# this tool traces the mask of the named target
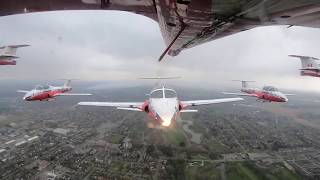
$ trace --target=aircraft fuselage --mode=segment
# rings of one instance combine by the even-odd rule
[[[256,95],[257,98],[263,100],[271,102],[287,102],[288,100],[286,96],[282,93],[278,91],[268,91],[256,89],[248,88],[244,88],[240,90],[245,93],[250,94]]]
[[[47,101],[55,97],[55,95],[63,93],[70,91],[71,91],[72,88],[70,87],[58,87],[50,86],[50,88],[49,89],[39,90],[36,89],[32,90],[25,94],[25,97],[24,95],[23,100],[28,101]]]
[[[0,65],[16,65],[16,61],[15,60],[7,59],[0,59]]]

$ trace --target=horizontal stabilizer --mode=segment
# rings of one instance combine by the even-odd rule
[[[320,59],[316,58],[307,56],[289,55],[291,57],[299,58],[301,61],[301,68],[302,66],[301,70],[310,70],[319,69],[319,64],[318,60]]]
[[[293,57],[303,59],[301,60],[306,59],[318,60],[320,59],[309,56],[293,55],[288,55],[289,57]]]
[[[249,80],[232,80],[232,81],[245,82],[255,82],[257,81]]]
[[[177,77],[179,76],[175,77],[146,77],[138,78],[138,79],[153,80],[169,79],[179,79],[182,77]]]
[[[11,46],[6,46],[0,47],[0,49],[2,49],[0,53],[1,56],[14,57],[16,54],[18,48],[23,47],[30,46],[28,45],[9,45]]]
[[[28,93],[30,91],[24,90],[18,90],[15,92],[22,93]]]
[[[283,94],[286,96],[295,96],[295,94]]]
[[[0,49],[3,49],[7,47],[10,48],[14,48],[27,47],[31,45],[24,44],[22,45],[12,45],[4,46],[0,47]]]
[[[117,107],[117,109],[122,110],[136,111],[137,111],[141,112],[142,110],[138,108],[129,108]]]
[[[198,110],[190,110],[192,109],[188,110],[187,109],[179,111],[182,113],[194,112],[198,112]]]

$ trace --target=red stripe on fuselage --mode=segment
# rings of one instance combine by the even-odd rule
[[[267,92],[257,90],[253,90],[249,89],[247,90],[242,90],[240,91],[244,92],[248,94],[253,94],[257,96],[257,98],[262,99],[267,101],[280,102],[285,102],[281,97],[273,95]]]
[[[62,88],[64,89],[60,89],[47,91],[42,92],[34,96],[32,96],[31,100],[41,100],[39,101],[47,100],[51,98],[54,98],[57,94],[61,94],[68,91],[69,90]]]
[[[308,70],[310,71],[301,71],[301,76],[309,76],[316,77],[320,77],[320,72],[316,71]]]
[[[0,60],[0,65],[16,65],[16,61],[12,60]]]

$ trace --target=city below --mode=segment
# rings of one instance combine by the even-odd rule
[[[144,113],[120,111],[114,108],[92,107],[81,107],[74,105],[81,100],[105,100],[111,98],[110,100],[125,101],[130,98],[140,100],[146,97],[136,95],[145,93],[150,89],[143,87],[122,88],[113,88],[93,92],[94,97],[69,97],[47,102],[23,102],[19,96],[9,96],[0,100],[0,179],[51,179],[97,180],[110,179],[205,179],[227,180],[272,179],[276,180],[285,179],[295,180],[302,179],[316,179],[320,178],[320,105],[320,101],[315,100],[316,94],[302,94],[306,98],[292,97],[287,104],[257,102],[253,99],[248,98],[244,101],[226,104],[212,105],[199,107],[197,113],[183,113],[178,121],[172,127],[164,128],[148,128],[148,118]],[[222,94],[214,91],[196,90],[180,90],[178,96],[184,99],[197,98],[222,98]]]

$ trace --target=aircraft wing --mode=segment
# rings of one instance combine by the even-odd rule
[[[259,97],[255,94],[251,94],[241,93],[234,93],[222,92],[223,94],[230,95],[244,96],[253,97]]]
[[[28,93],[30,91],[24,90],[18,90],[15,92],[22,93]]]
[[[107,107],[116,107],[117,109],[126,110],[138,111],[138,108],[140,111],[142,107],[144,103],[145,102],[79,102],[78,105],[83,106],[90,106]]]
[[[93,94],[89,94],[87,93],[85,94],[81,93],[59,93],[61,94],[56,94],[53,96],[89,96]]]
[[[243,98],[222,98],[224,99],[219,99],[203,100],[199,100],[185,101],[181,101],[181,103],[184,107],[191,106],[207,105],[210,104],[216,104],[228,102],[232,102],[239,101],[243,100]]]

